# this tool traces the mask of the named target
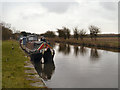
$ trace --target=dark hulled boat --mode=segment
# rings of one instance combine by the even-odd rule
[[[55,52],[49,45],[48,43],[44,42],[40,43],[40,45],[36,44],[34,45],[37,46],[35,45],[40,46],[37,50],[35,50],[31,51],[30,54],[31,60],[35,60],[35,62],[38,62],[42,60],[43,57],[44,63],[45,63],[51,60],[53,60]]]
[[[45,63],[49,61],[52,61],[54,57],[55,52],[53,48],[51,47],[50,43],[43,38],[42,37],[40,41],[37,40],[39,39],[35,36],[34,35],[30,36],[27,36],[25,40],[25,36],[24,39],[20,39],[23,41],[20,41],[20,45],[24,51],[25,50],[30,56],[32,61],[33,59],[35,62],[39,62],[42,61],[43,58],[44,62]]]

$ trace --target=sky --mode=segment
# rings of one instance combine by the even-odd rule
[[[94,25],[100,28],[101,33],[118,33],[118,1],[116,0],[73,0],[63,0],[59,1],[51,0],[10,0],[3,0],[5,1],[0,1],[0,21],[3,21],[12,25],[12,27],[16,28],[16,30],[24,31],[28,32],[35,33],[39,34],[44,33],[49,30],[52,31],[57,31],[57,29],[61,29],[64,26],[70,29],[71,31],[72,34],[73,32],[73,30],[76,26],[79,30],[83,29],[88,33],[89,33],[89,29],[87,28],[91,25]]]

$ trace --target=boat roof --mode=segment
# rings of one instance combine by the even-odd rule
[[[37,37],[37,35],[28,35],[30,36],[26,36],[29,37]]]

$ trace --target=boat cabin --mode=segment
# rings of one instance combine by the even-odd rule
[[[38,39],[37,35],[30,35],[28,36],[27,37],[27,42],[36,41],[38,41]]]

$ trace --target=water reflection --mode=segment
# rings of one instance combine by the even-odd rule
[[[35,63],[33,60],[32,62],[34,66],[34,67],[36,70],[39,76],[46,81],[51,79],[52,76],[55,70],[55,65],[53,59],[51,62],[47,62],[43,64],[40,63],[42,62]]]
[[[68,55],[71,51],[71,50],[73,47],[74,53],[74,55],[77,56],[80,54],[83,56],[87,53],[87,51],[86,47],[82,46],[78,47],[80,46],[75,45],[72,47],[71,46],[68,44],[59,43],[58,47],[59,45],[58,52],[61,52],[65,54],[66,55]],[[100,57],[99,52],[98,54],[97,48],[91,48],[90,55],[91,60],[98,60]]]
[[[64,53],[66,55],[70,53],[71,49],[69,44],[61,44],[60,42],[59,46],[58,51]]]
[[[79,53],[84,56],[85,55],[87,51],[85,47],[84,46],[80,46],[80,49],[78,46],[74,46],[74,53],[77,57]]]
[[[79,49],[80,53],[80,54],[84,56],[87,52],[86,48],[84,46],[80,46],[80,51]]]
[[[91,48],[90,56],[91,60],[97,60],[101,57],[100,56],[96,48]]]
[[[87,51],[86,47],[82,46],[81,45],[79,49],[79,46],[74,45],[73,47],[69,46],[71,45],[67,44],[59,43],[58,47],[59,45],[58,52],[62,52],[63,54],[68,55],[71,51],[72,48],[74,49],[74,55],[77,56],[78,56],[80,52],[81,55],[85,55],[87,52]]]
[[[110,88],[117,87],[117,79],[118,81],[117,74],[117,53],[109,52],[107,50],[107,54],[105,51],[101,50],[97,50],[97,48],[88,48],[83,46],[79,46],[64,44],[59,44],[57,43],[54,49],[55,49],[56,52],[55,57],[56,60],[54,60],[55,62],[57,64],[54,64],[54,62],[50,62],[45,64],[38,63],[34,64],[35,68],[41,78],[42,77],[45,81],[46,85],[50,88],[106,88],[106,86],[108,86],[107,88]],[[54,67],[56,66],[57,68]],[[76,56],[77,54],[77,58]],[[69,54],[66,54],[67,53]]]
[[[79,52],[79,50],[78,46],[74,46],[74,54],[77,56]]]
[[[55,65],[53,60],[47,60],[50,61],[44,64],[41,64],[41,62],[37,63],[34,62],[34,60],[32,60],[33,62],[33,64],[36,70],[40,77],[44,79],[45,81],[50,80],[55,70]],[[74,45],[72,48],[69,44],[59,44],[58,47],[59,45],[58,50],[58,52],[61,52],[65,54],[66,55],[68,55],[71,51],[73,48],[74,55],[77,56],[80,54],[84,56],[87,52],[87,51],[86,47],[82,46],[78,46]],[[100,57],[100,55],[96,48],[91,48],[90,51],[90,60],[95,61],[99,59]]]

